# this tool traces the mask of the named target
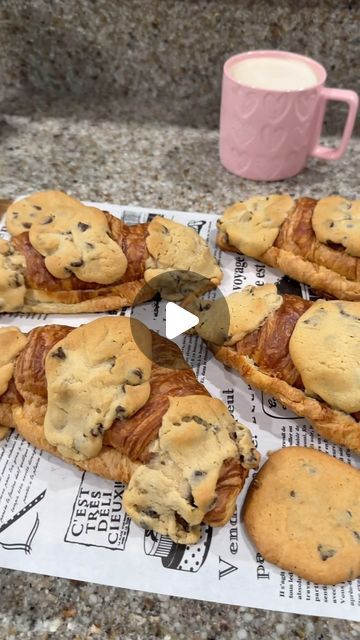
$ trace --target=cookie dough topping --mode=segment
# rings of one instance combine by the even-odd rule
[[[330,301],[318,300],[301,316],[297,322],[289,344],[289,351],[294,364],[301,376],[307,395],[319,397],[332,407],[348,413],[360,412],[360,302]]]
[[[318,241],[326,244],[333,243],[342,245],[347,253],[356,257],[360,257],[360,200],[351,201],[337,195],[333,195],[319,200],[314,210],[312,218],[312,224],[314,232]]]
[[[225,298],[220,298],[207,304],[204,311],[199,313],[200,322],[196,327],[196,331],[204,340],[217,345],[231,346],[261,326],[270,314],[281,306],[283,300],[282,296],[277,294],[276,286],[272,284],[266,284],[262,287],[248,286],[238,292],[233,293]]]
[[[237,248],[241,253],[255,258],[259,257],[272,246],[284,221],[295,205],[294,200],[288,195],[271,195],[269,196],[254,196],[243,202],[239,202],[228,208],[218,222],[219,233],[223,243]]]
[[[27,341],[26,337],[17,327],[5,327],[0,329],[0,396],[4,394],[13,375],[14,369],[14,361],[16,357],[25,346]]]
[[[176,542],[187,544],[197,542],[200,534],[200,525],[206,513],[212,509],[216,500],[216,487],[224,461],[235,458],[247,469],[258,467],[259,456],[252,443],[250,431],[246,427],[235,421],[221,401],[207,396],[169,397],[170,406],[163,418],[158,437],[152,445],[149,464],[139,466],[133,475],[124,495],[124,506],[128,514],[140,525],[170,536]]]
[[[96,208],[86,206],[64,193],[48,191],[38,193],[13,203],[6,213],[8,230],[15,235],[28,230],[31,244],[45,259],[45,266],[54,277],[64,279],[73,274],[82,281],[103,284],[112,284],[123,276],[127,268],[127,259],[120,246],[111,238],[105,214]]]
[[[150,255],[147,261],[144,277],[147,283],[151,286],[155,285],[164,298],[173,300],[180,299],[192,291],[207,290],[206,281],[216,287],[221,282],[222,272],[210,250],[207,244],[194,229],[161,217],[156,217],[149,223],[149,234],[146,240],[147,249]],[[182,282],[179,288],[179,276]]]
[[[121,420],[130,417],[147,402],[150,392],[149,380],[151,371],[151,333],[141,322],[123,317],[103,317],[73,330],[62,340],[55,345],[47,355],[45,368],[46,372],[48,395],[48,403],[44,426],[45,436],[49,443],[56,447],[61,455],[76,460],[94,457],[100,452],[104,433],[116,419]],[[133,335],[136,331],[136,343]]]
[[[24,272],[25,268],[25,259],[21,254],[16,252],[10,243],[0,238],[0,312],[9,312],[16,311],[22,308],[24,304],[25,292]]]

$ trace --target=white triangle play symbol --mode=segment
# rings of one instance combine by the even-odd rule
[[[166,338],[171,339],[175,338],[199,323],[199,318],[195,315],[172,302],[168,302],[166,305]]]

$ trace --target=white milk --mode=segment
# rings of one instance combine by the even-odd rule
[[[301,90],[316,85],[318,81],[316,74],[310,66],[306,63],[297,59],[266,56],[267,57],[253,57],[239,61],[230,67],[229,73],[235,80],[242,84],[257,88],[272,90],[286,91],[293,90]]]

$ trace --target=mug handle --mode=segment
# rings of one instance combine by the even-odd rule
[[[336,160],[341,158],[345,151],[351,136],[358,108],[359,98],[356,92],[350,90],[322,87],[321,95],[325,101],[332,100],[346,102],[349,108],[343,134],[339,146],[334,149],[323,145],[316,145],[310,155],[327,160]]]

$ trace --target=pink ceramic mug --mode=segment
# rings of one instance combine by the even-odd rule
[[[254,180],[280,180],[296,175],[304,168],[308,156],[313,156],[327,160],[338,160],[344,153],[352,133],[358,106],[358,96],[354,91],[324,87],[327,73],[324,67],[310,58],[289,52],[288,51],[253,51],[233,56],[224,64],[222,91],[220,126],[220,159],[225,168],[237,175]],[[283,90],[255,87],[234,78],[234,65],[245,60],[260,58],[275,58],[305,64],[310,68],[314,83],[310,87]],[[349,108],[346,122],[339,146],[334,149],[318,144],[320,137],[327,99],[347,102]]]

